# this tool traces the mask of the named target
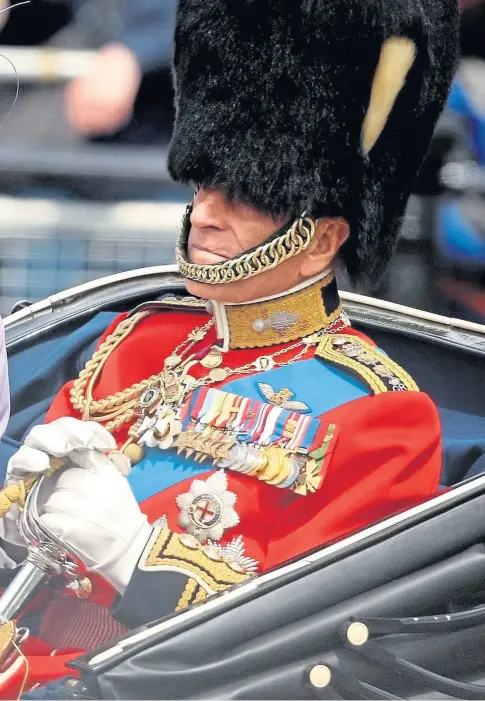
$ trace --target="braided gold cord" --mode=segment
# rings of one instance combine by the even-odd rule
[[[112,421],[108,422],[105,427],[108,432],[112,432],[117,430],[123,426],[126,423],[130,421],[134,418],[136,414],[134,408],[126,411],[118,417]],[[96,418],[97,421],[102,421],[103,419]]]
[[[179,611],[184,610],[188,606],[191,599],[198,586],[196,580],[189,578],[186,584],[183,592],[180,598],[176,607],[175,611]]]
[[[165,371],[152,375],[148,378],[134,384],[130,387],[99,400],[95,400],[92,395],[93,389],[108,357],[127,337],[142,320],[152,313],[148,311],[143,311],[130,318],[122,321],[87,362],[70,390],[70,399],[72,406],[82,414],[83,420],[91,420],[99,423],[106,422],[105,428],[110,432],[116,431],[135,417],[139,395],[159,380]],[[177,347],[173,353],[186,353],[195,343],[204,338],[210,327],[214,325],[214,319],[210,319],[204,326],[195,329]]]
[[[93,412],[110,410],[114,406],[119,406],[123,401],[126,392],[121,392],[110,396],[98,402],[92,399],[89,403],[85,395],[85,389],[93,375],[95,375],[103,362],[111,353],[132,331],[137,324],[149,314],[146,312],[142,312],[133,317],[122,321],[113,332],[105,340],[87,363],[75,381],[70,392],[72,406],[84,414],[88,403]],[[130,388],[130,393],[134,395],[142,383],[138,383]]]
[[[192,605],[199,603],[207,598],[207,592],[201,587],[200,586],[198,591],[196,595],[193,600]]]
[[[238,281],[258,274],[273,268],[289,258],[294,256],[306,249],[312,240],[315,232],[315,221],[310,218],[300,218],[283,234],[253,251],[242,255],[232,260],[214,264],[200,265],[188,262],[181,247],[177,246],[176,257],[180,273],[185,277],[192,280],[208,284],[220,284]]]
[[[106,422],[105,427],[108,432],[114,432],[133,420],[137,416],[138,398],[136,393],[143,389],[147,388],[162,377],[165,370],[125,390],[98,401],[92,400],[92,390],[95,382],[107,359],[120,338],[124,338],[127,331],[126,325],[118,334],[118,327],[113,334],[106,341],[107,346],[103,349],[103,344],[97,353],[96,364],[88,362],[90,370],[90,377],[86,372],[83,378],[87,377],[87,394],[84,393],[84,385],[79,382],[81,375],[78,379],[76,390],[71,390],[71,401],[73,405],[83,411],[83,419],[99,422]],[[304,356],[310,346],[318,342],[317,340],[307,341],[300,339],[298,341],[268,356],[273,362],[273,367],[281,367],[298,361]],[[205,335],[209,327],[214,323],[212,319],[205,326],[196,329],[175,349],[174,353],[178,353],[186,346],[184,353]],[[251,362],[237,368],[227,370],[226,377],[252,373],[255,369],[255,363]],[[128,433],[130,437],[123,448],[138,438],[137,432],[142,422],[138,418],[129,429]],[[214,381],[209,374],[192,385],[191,390],[212,384]],[[334,334],[333,327],[343,318],[339,316],[319,333]],[[279,361],[275,359],[299,348],[295,356],[287,360]],[[74,395],[77,403],[74,403]]]

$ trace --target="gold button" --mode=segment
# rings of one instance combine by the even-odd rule
[[[319,688],[325,688],[330,684],[332,676],[331,671],[326,665],[315,665],[311,670],[309,674],[309,678],[310,682],[314,687]]]
[[[369,637],[369,630],[367,626],[363,623],[357,621],[352,623],[347,630],[347,638],[350,643],[355,646],[360,646],[364,644],[368,641]]]

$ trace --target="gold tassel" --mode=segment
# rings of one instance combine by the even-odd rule
[[[13,504],[20,502],[23,494],[25,494],[24,482],[20,482],[19,485],[11,485],[5,488],[0,494],[0,518],[4,517],[10,510]]]
[[[15,638],[16,633],[15,622],[11,621],[6,621],[0,624],[0,660],[11,645]]]
[[[24,507],[27,494],[32,488],[36,482],[43,475],[31,475],[24,480],[20,480],[18,484],[6,486],[0,493],[0,519],[7,515],[14,504],[18,504],[21,509]],[[65,460],[60,458],[51,458],[49,467],[44,476],[49,476],[53,474],[65,465]]]

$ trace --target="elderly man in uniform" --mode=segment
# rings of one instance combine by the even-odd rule
[[[50,408],[46,425],[35,427],[8,466],[8,484],[45,470],[53,456],[68,464],[52,478],[52,491],[41,509],[43,525],[64,541],[86,566],[91,599],[81,600],[60,592],[49,601],[39,635],[55,647],[89,648],[124,630],[190,605],[283,562],[432,496],[438,488],[441,463],[440,427],[437,410],[405,370],[350,325],[340,303],[333,267],[339,255],[355,281],[376,280],[389,260],[412,185],[448,93],[456,61],[457,10],[455,0],[328,0],[286,2],[270,0],[179,0],[174,65],[177,117],[168,165],[175,180],[195,183],[195,194],[183,221],[177,252],[180,271],[187,281],[188,297],[166,297],[122,315],[109,326],[79,377],[64,387]],[[14,506],[3,522],[5,549],[17,542]]]

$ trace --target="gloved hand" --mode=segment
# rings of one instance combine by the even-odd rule
[[[86,422],[70,417],[63,417],[49,424],[35,426],[26,437],[24,444],[11,458],[7,467],[6,486],[15,485],[31,475],[42,475],[50,468],[50,457],[63,458],[74,458],[76,463],[82,465],[88,465],[93,453],[113,450],[116,446],[114,438],[101,426],[94,422]],[[0,536],[2,540],[15,546],[25,549],[25,542],[19,533],[17,526],[18,508],[15,504],[6,516],[0,520]]]
[[[48,480],[52,486],[43,503],[37,504],[42,524],[63,541],[90,571],[99,573],[121,593],[125,590],[151,532],[146,516],[142,514],[127,480],[108,457],[92,450],[89,460],[83,467],[74,466],[65,468]],[[70,458],[74,462],[78,459],[74,453]]]

